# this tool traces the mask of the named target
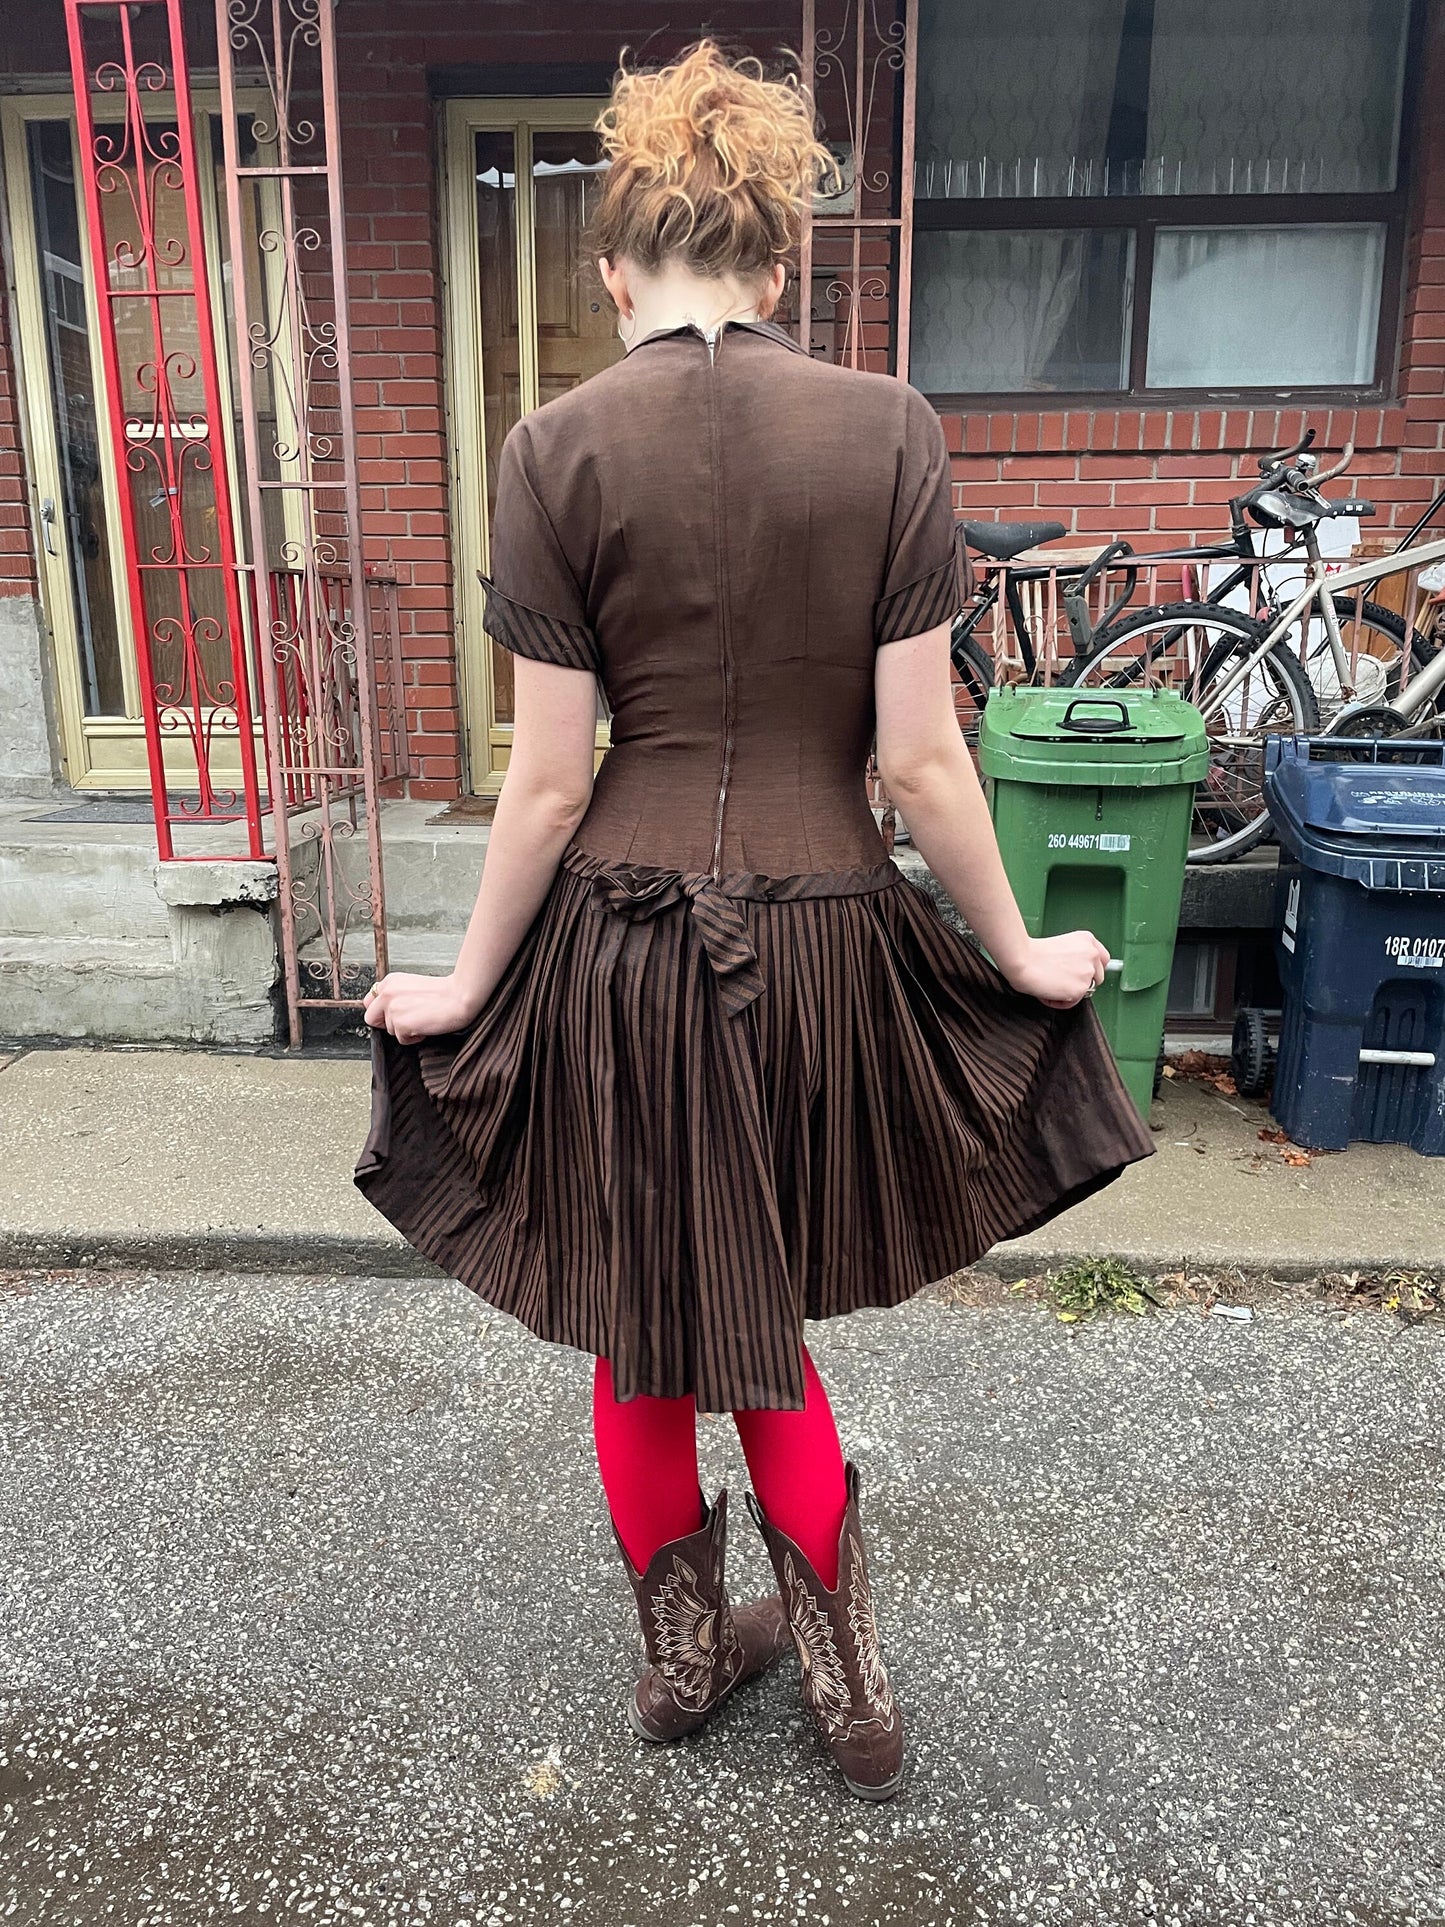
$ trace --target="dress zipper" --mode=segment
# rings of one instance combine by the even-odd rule
[[[723,704],[723,748],[717,800],[711,871],[714,880],[720,875],[725,813],[733,749],[734,713],[733,669],[726,575],[725,515],[721,471],[721,437],[715,373],[721,327],[701,331],[707,345],[709,361],[709,410],[714,496],[714,534],[716,549],[716,583]]]

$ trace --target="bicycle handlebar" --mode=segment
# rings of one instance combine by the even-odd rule
[[[1316,430],[1310,427],[1296,444],[1284,449],[1259,457],[1257,465],[1261,474],[1266,474],[1273,469],[1281,467],[1312,446],[1316,438]]]
[[[1324,483],[1336,478],[1345,472],[1353,458],[1355,451],[1355,444],[1351,441],[1347,441],[1340,459],[1336,465],[1311,477],[1310,486],[1317,493]]]

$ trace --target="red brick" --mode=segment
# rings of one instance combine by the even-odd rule
[[[1114,497],[1117,506],[1124,507],[1139,505],[1172,504],[1183,505],[1188,500],[1188,486],[1180,483],[1154,480],[1122,481],[1115,484]]]
[[[1066,416],[1054,413],[1047,413],[1039,416],[1038,448],[1043,451],[1062,449],[1065,445],[1065,434]]]
[[[1157,461],[1157,473],[1162,478],[1184,478],[1195,480],[1206,477],[1216,479],[1232,477],[1234,465],[1228,455],[1196,454],[1186,455],[1163,455]]]
[[[974,519],[994,519],[992,510],[1036,507],[1036,492],[1033,486],[1017,483],[979,482],[956,484],[956,506],[965,511]]]
[[[1147,411],[1142,418],[1141,447],[1150,450],[1158,450],[1167,447],[1169,416],[1162,411]]]
[[[1027,479],[1034,481],[1075,480],[1079,471],[1079,464],[1075,458],[1052,458],[1036,456],[1016,456],[1003,460],[1002,477],[1007,480]]]
[[[1153,473],[1153,463],[1149,457],[1117,455],[1085,455],[1080,462],[1080,479],[1084,481],[1147,478]]]
[[[1094,484],[1071,482],[1067,484],[1055,483],[1042,483],[1038,489],[1038,503],[1041,508],[1066,508],[1072,506],[1099,506],[1112,505],[1113,484],[1101,483]]]

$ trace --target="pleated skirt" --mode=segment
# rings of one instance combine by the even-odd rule
[[[366,1197],[422,1253],[541,1337],[610,1359],[617,1395],[693,1396],[703,1411],[800,1407],[802,1322],[897,1303],[1094,1192],[1154,1146],[1116,1071],[1091,1004],[1058,1013],[1019,993],[893,864],[832,878],[712,880],[611,868],[573,848],[497,989],[469,1030],[411,1047],[374,1032],[372,1117],[355,1180]]]

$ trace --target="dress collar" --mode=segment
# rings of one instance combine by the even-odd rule
[[[721,324],[720,336],[733,329],[741,329],[774,341],[801,355],[808,352],[788,330],[772,320],[749,320],[730,318]],[[706,340],[705,332],[694,322],[684,322],[674,327],[654,330],[635,344],[630,353],[649,343],[682,335],[692,335],[701,340]]]

